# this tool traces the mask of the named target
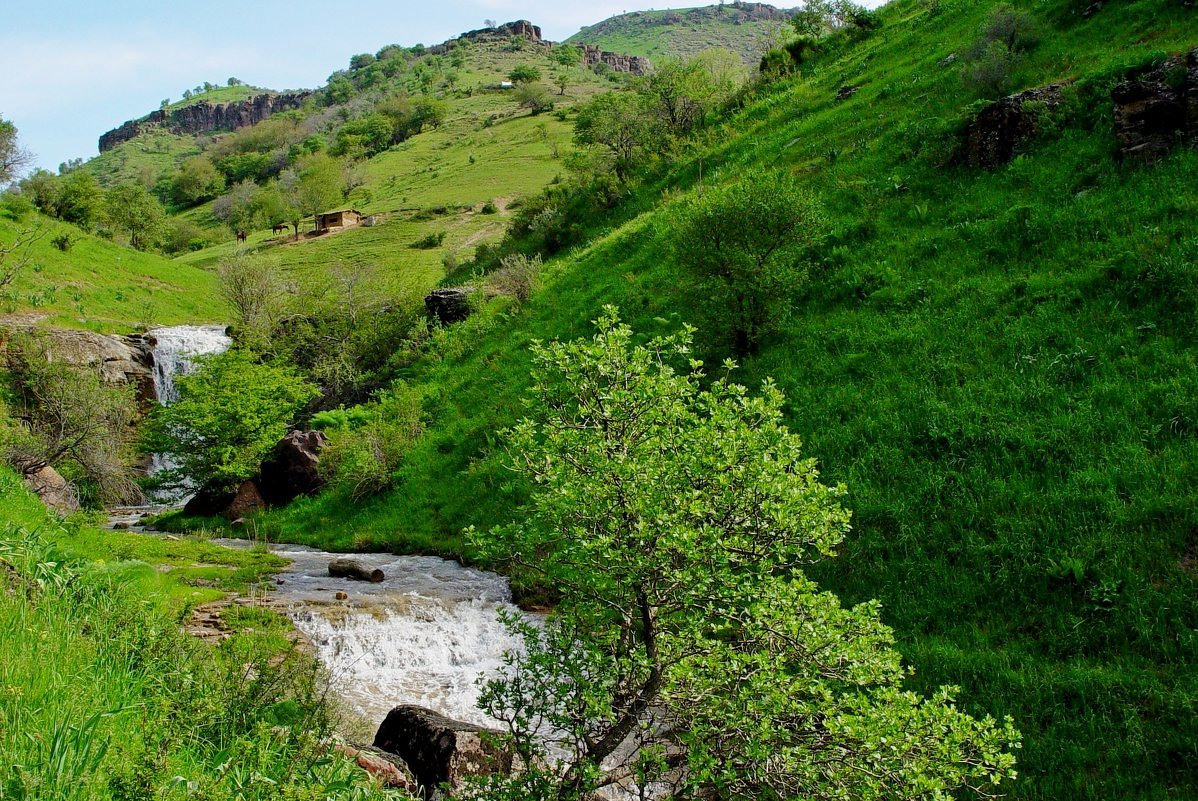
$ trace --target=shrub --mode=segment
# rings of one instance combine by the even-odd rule
[[[365,409],[351,410],[345,413],[349,426],[331,430],[330,443],[322,453],[321,468],[332,485],[357,500],[385,491],[393,486],[396,473],[413,444],[424,431],[420,397],[401,384],[379,395],[376,402]]]
[[[511,296],[520,303],[526,302],[537,288],[542,267],[542,259],[538,254],[530,258],[523,254],[517,253],[502,257],[500,268],[487,276],[487,283],[498,294]]]
[[[431,233],[420,239],[414,242],[409,246],[413,249],[422,249],[426,250],[435,248],[441,246],[446,236],[445,231]]]

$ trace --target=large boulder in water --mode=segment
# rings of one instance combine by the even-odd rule
[[[293,431],[277,444],[261,468],[257,484],[263,498],[269,505],[276,506],[286,505],[299,496],[314,494],[326,484],[319,471],[320,453],[328,442],[327,436],[321,431]]]
[[[444,783],[455,789],[461,787],[464,779],[512,770],[512,756],[499,746],[500,732],[454,720],[419,706],[405,705],[393,708],[377,731],[373,746],[398,757],[410,768],[427,798]]]

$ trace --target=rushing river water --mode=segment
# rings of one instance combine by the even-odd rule
[[[513,610],[507,581],[501,576],[434,557],[381,554],[353,555],[353,559],[370,568],[382,568],[386,578],[378,584],[329,577],[328,562],[345,556],[292,545],[273,545],[271,549],[292,563],[278,578],[278,587],[269,594],[285,609],[297,628],[309,639],[319,659],[331,671],[334,689],[355,711],[377,724],[395,704],[418,704],[459,720],[483,724],[494,724],[476,706],[479,676],[495,676],[505,652],[520,646],[499,621],[500,610]],[[247,548],[247,542],[222,540],[218,544]],[[342,601],[335,598],[339,591],[349,596]]]

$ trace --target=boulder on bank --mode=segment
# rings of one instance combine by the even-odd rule
[[[241,519],[252,513],[266,508],[266,503],[256,483],[250,479],[240,485],[232,500],[224,511],[223,516],[231,520]]]
[[[79,511],[81,507],[76,489],[52,467],[47,466],[25,476],[25,482],[27,487],[40,498],[46,507],[61,515],[68,515]]]
[[[355,560],[349,559],[335,559],[329,563],[328,570],[330,576],[334,577],[378,583],[383,581],[385,577],[384,572],[380,569],[370,568]]]
[[[1062,102],[1062,84],[1054,84],[1007,96],[984,107],[965,128],[956,158],[972,167],[993,169],[1011,162],[1019,152],[1020,148],[1039,131],[1042,115],[1058,108]]]
[[[336,750],[356,762],[361,769],[378,779],[384,787],[403,790],[415,795],[419,793],[419,786],[410,769],[397,757],[372,747],[361,748],[343,743],[336,746]]]
[[[410,768],[427,798],[434,789],[446,784],[455,789],[460,787],[466,778],[512,771],[512,757],[499,746],[500,732],[454,720],[422,707],[405,705],[393,708],[378,730],[373,746],[398,757]]]
[[[1169,59],[1155,69],[1116,86],[1110,94],[1114,103],[1114,127],[1121,158],[1146,163],[1157,161],[1179,144],[1198,145],[1198,48],[1185,55]]]
[[[322,431],[293,431],[278,443],[262,466],[256,483],[264,500],[271,506],[283,506],[302,495],[313,495],[326,484],[319,471],[320,453],[328,442],[328,438]]]

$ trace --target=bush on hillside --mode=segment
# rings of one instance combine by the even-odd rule
[[[321,470],[333,487],[358,500],[383,492],[394,485],[396,474],[408,452],[424,430],[420,397],[400,384],[379,395],[376,401],[363,409],[345,410],[344,421],[337,415],[336,422],[344,424],[330,430],[330,441],[321,454]]]

